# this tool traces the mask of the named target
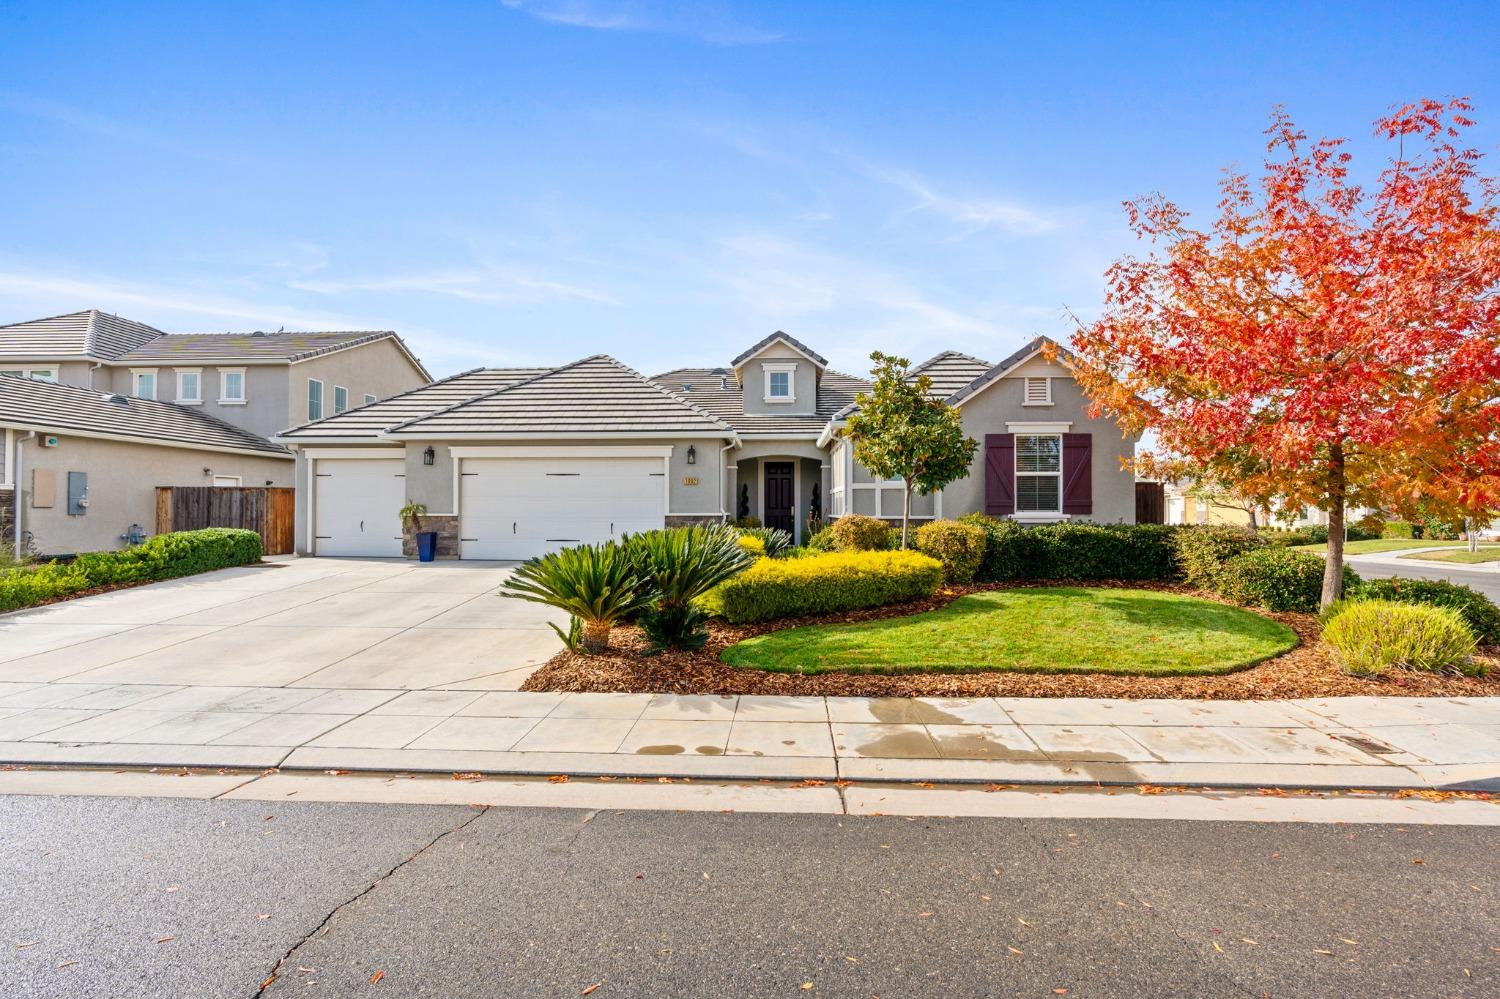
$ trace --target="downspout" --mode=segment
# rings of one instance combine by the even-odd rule
[[[103,362],[96,362],[88,369],[88,386],[91,390],[94,389],[94,372],[103,366]]]
[[[729,515],[725,501],[725,492],[728,475],[728,466],[726,462],[726,452],[737,448],[742,444],[736,435],[729,444],[720,449],[720,471],[718,487],[720,511],[725,523],[733,519]]]
[[[24,437],[18,437],[15,442],[12,473],[13,485],[13,504],[14,558],[19,564],[23,559],[21,510],[22,512],[22,445],[24,441],[34,439],[37,433],[33,430],[28,432]]]

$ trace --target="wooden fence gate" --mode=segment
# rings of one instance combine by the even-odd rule
[[[157,488],[157,533],[217,527],[249,529],[261,535],[265,555],[288,554],[294,551],[295,490],[290,487],[246,487],[174,486]]]
[[[1165,524],[1164,484],[1160,482],[1135,482],[1135,522],[1139,524]]]

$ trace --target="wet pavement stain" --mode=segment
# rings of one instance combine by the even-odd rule
[[[704,745],[696,748],[696,752],[701,755],[705,755],[714,756],[723,755],[724,750],[718,746],[708,745]]]
[[[965,720],[960,716],[946,712],[927,702],[908,698],[872,698],[868,707],[878,722],[904,724],[966,724]]]
[[[635,753],[642,755],[675,755],[685,753],[685,747],[678,745],[651,745],[640,747]]]

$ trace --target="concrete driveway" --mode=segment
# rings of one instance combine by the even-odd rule
[[[536,604],[497,597],[497,588],[512,568],[500,563],[292,558],[98,595],[0,616],[0,684],[141,685],[403,690],[459,686],[475,690],[515,690],[536,666],[560,648],[548,622],[566,618]]]

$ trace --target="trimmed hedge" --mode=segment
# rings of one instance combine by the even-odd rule
[[[1348,595],[1361,599],[1376,600],[1451,608],[1460,613],[1480,643],[1486,645],[1500,645],[1500,608],[1486,596],[1465,585],[1444,581],[1394,577],[1364,581]]]
[[[892,549],[900,540],[893,541],[893,535],[899,535],[884,520],[861,515],[846,515],[833,522],[829,529],[831,546],[836,551],[842,552],[861,551],[880,551]]]
[[[736,624],[786,617],[820,614],[912,601],[932,595],[943,581],[943,565],[928,556],[908,551],[886,552],[853,552],[817,555],[792,559],[763,559],[744,572],[722,584],[701,598],[704,610]]]
[[[946,581],[950,583],[968,583],[972,581],[984,557],[986,545],[986,533],[979,527],[950,520],[941,520],[922,525],[915,531],[915,547],[919,551],[943,563]]]
[[[1221,587],[1224,566],[1235,557],[1265,547],[1265,542],[1247,529],[1229,526],[1199,526],[1181,529],[1173,538],[1176,565],[1182,578],[1189,586],[1217,592]]]
[[[1262,606],[1271,611],[1314,613],[1320,608],[1325,560],[1313,554],[1272,546],[1267,546],[1240,554],[1225,562],[1219,573],[1218,593],[1241,604]],[[1358,575],[1346,565],[1343,570],[1344,591],[1351,592],[1361,583]]]
[[[263,554],[260,536],[254,531],[220,528],[157,535],[138,546],[117,551],[80,554],[70,562],[50,562],[0,571],[0,611],[13,610],[102,586],[162,580],[258,562]]]
[[[1397,520],[1386,522],[1382,528],[1381,537],[1387,539],[1412,539],[1417,535],[1414,525],[1407,521]]]
[[[1395,667],[1434,672],[1454,671],[1472,675],[1482,674],[1483,669],[1471,660],[1477,646],[1475,636],[1458,611],[1452,608],[1374,600],[1354,600],[1340,605],[1323,630],[1323,638],[1331,646],[1336,662],[1347,672],[1360,676],[1380,675]]]
[[[1015,522],[974,514],[960,518],[960,522],[983,529],[987,545],[975,578],[987,582],[1027,579],[1089,580],[1094,579],[1143,580],[1169,580],[1177,575],[1173,539],[1180,531],[1175,526],[1155,525],[1060,523],[1027,528]]]

